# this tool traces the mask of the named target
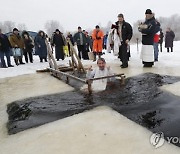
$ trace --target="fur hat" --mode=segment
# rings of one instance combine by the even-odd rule
[[[149,9],[147,9],[145,13],[146,14],[152,14],[152,11]]]

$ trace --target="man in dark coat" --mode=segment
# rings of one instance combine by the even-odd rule
[[[118,21],[116,22],[116,26],[117,30],[121,43],[120,47],[119,48],[119,57],[122,62],[121,68],[127,68],[128,66],[129,55],[128,51],[129,47],[129,42],[131,39],[133,34],[132,29],[132,27],[129,23],[125,22],[123,14],[119,14],[118,17]]]
[[[173,52],[173,43],[175,36],[174,32],[169,28],[168,27],[165,35],[165,47],[167,48],[167,52],[169,52],[169,48],[171,48],[171,52]]]
[[[147,9],[145,13],[146,19],[144,23],[139,25],[138,29],[142,34],[142,45],[141,58],[144,65],[144,67],[152,67],[153,64],[154,66],[154,50],[153,46],[154,42],[154,38],[156,26],[156,22],[153,14],[151,10],[149,9]]]
[[[77,45],[78,51],[78,55],[81,60],[81,54],[83,59],[86,58],[85,46],[86,40],[85,42],[86,38],[85,35],[82,31],[82,28],[80,27],[78,27],[78,32],[74,34],[73,38],[74,40],[74,44]]]
[[[1,68],[7,68],[7,66],[10,67],[14,67],[15,66],[11,65],[10,54],[11,48],[10,50],[11,46],[11,45],[9,41],[7,36],[6,35],[2,33],[1,28],[0,30],[0,54],[1,64]],[[5,55],[7,59],[7,65],[6,64],[4,58]]]
[[[54,46],[55,44],[55,56],[58,62],[59,60],[60,59],[64,60],[64,52],[63,47],[65,44],[65,40],[64,42],[65,39],[63,35],[59,30],[60,29],[56,29],[55,34],[53,36],[53,40],[52,45]]]

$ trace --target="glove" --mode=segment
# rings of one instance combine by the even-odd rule
[[[100,40],[102,38],[100,37],[96,37],[97,40]]]

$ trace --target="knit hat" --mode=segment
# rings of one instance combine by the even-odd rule
[[[149,9],[147,9],[145,13],[146,14],[152,14],[152,11]]]
[[[19,31],[16,27],[15,29],[14,27],[13,32],[15,31]]]
[[[96,25],[95,29],[96,27],[96,29],[101,27],[98,26],[100,25]]]
[[[55,32],[60,32],[60,30],[58,29],[56,29]]]

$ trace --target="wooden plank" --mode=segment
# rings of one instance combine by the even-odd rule
[[[86,80],[82,79],[72,75],[68,74],[64,72],[59,71],[49,68],[48,69],[52,72],[54,73],[52,74],[56,73],[55,76],[62,75],[63,75],[70,78],[74,79],[83,83],[87,84]]]
[[[52,49],[50,45],[46,39],[46,43],[48,54],[48,58],[50,67],[56,69],[57,71],[58,67],[56,61],[52,53]]]
[[[68,40],[67,40],[70,45],[71,55],[72,58],[73,56],[74,55],[77,60],[77,62],[76,61],[74,58],[74,62],[76,62],[77,63],[77,67],[78,71],[81,71],[81,68],[83,72],[86,73],[86,70],[85,70],[81,61],[78,55],[77,54],[75,49],[74,48],[74,47],[71,42],[69,38]]]
[[[113,74],[115,75],[101,77],[88,79],[86,80],[91,80],[91,81],[103,79],[115,77],[116,77],[120,76],[118,77],[124,76],[123,72],[122,74]]]
[[[73,68],[71,67],[67,67],[69,68],[60,68],[57,70],[64,72],[69,71],[73,71]]]
[[[35,71],[39,73],[44,72],[49,72],[49,71],[46,67],[45,69],[37,70]]]

